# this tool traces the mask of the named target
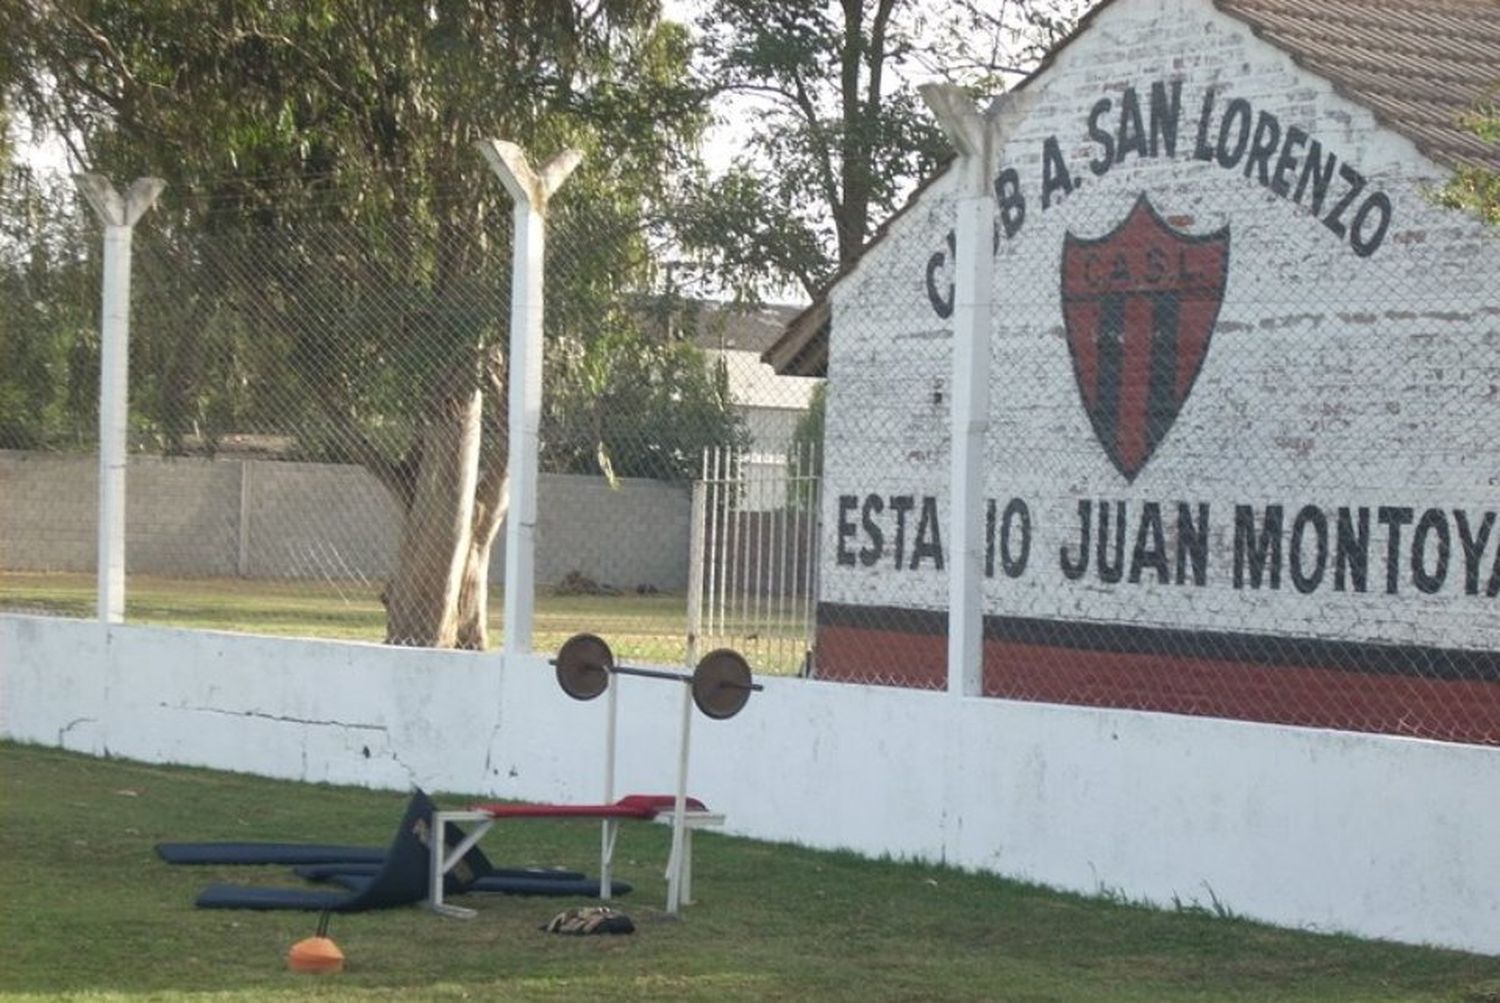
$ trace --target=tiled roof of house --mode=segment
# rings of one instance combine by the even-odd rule
[[[1301,67],[1330,81],[1345,97],[1370,109],[1386,127],[1410,139],[1432,160],[1453,166],[1474,165],[1500,170],[1500,144],[1485,142],[1463,127],[1463,118],[1500,83],[1500,0],[1203,0],[1248,25],[1255,34],[1290,55]],[[829,310],[826,290],[795,317],[762,357],[780,373],[825,376],[828,356]],[[1016,89],[1026,87],[1047,71],[1059,51],[1086,30],[1095,17],[1118,0],[1102,0]],[[853,260],[844,264],[827,288],[838,282],[883,235],[905,208],[881,225]],[[911,195],[907,208],[948,168],[946,162]]]
[[[1462,120],[1500,84],[1500,0],[1213,0],[1221,10],[1247,23],[1255,34],[1288,53],[1304,68],[1332,82],[1346,97],[1371,109],[1385,126],[1411,139],[1430,159],[1452,165],[1469,164],[1500,169],[1500,144],[1486,143],[1462,126]]]

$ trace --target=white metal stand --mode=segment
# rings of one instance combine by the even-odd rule
[[[429,866],[429,908],[440,915],[467,919],[476,916],[476,910],[444,902],[444,876],[495,826],[496,818],[483,810],[436,811],[432,818]],[[669,884],[668,912],[677,915],[670,897],[675,884],[680,903],[691,903],[692,875],[692,834],[696,829],[723,826],[725,814],[705,811],[685,810],[679,819],[677,813],[656,816],[655,821],[673,825],[672,846],[666,873]],[[469,822],[473,827],[460,842],[450,849],[446,840],[447,825]],[[602,863],[600,875],[608,873],[612,861],[607,857]],[[605,879],[601,876],[601,898],[608,898],[603,893],[608,887]],[[612,856],[614,846],[612,840],[607,849]],[[618,827],[618,819],[610,820]]]
[[[611,678],[606,697],[607,709],[605,776],[603,803],[608,804],[614,800],[614,787],[616,763],[618,704],[618,690]],[[600,875],[601,887],[600,898],[606,900],[612,898],[612,862],[619,826],[617,819],[606,819],[602,821]]]
[[[667,870],[668,889],[667,896],[667,913],[678,917],[684,899],[683,878],[688,852],[686,845],[686,788],[687,784],[693,704],[690,685],[683,685],[682,690],[682,702],[677,783],[672,819],[672,838]]]

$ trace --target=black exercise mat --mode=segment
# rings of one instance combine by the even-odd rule
[[[387,851],[383,848],[335,845],[264,842],[165,842],[156,844],[156,851],[168,864],[191,865],[281,865],[315,867],[362,868],[353,872],[372,874],[380,869]],[[445,888],[457,890],[475,877],[494,872],[493,866],[477,845],[470,848],[450,872]],[[448,847],[456,847],[467,835],[460,827],[451,824],[446,827],[445,837]],[[425,846],[429,839],[424,829],[418,834]],[[427,797],[420,789],[414,796]]]
[[[360,888],[346,892],[245,886],[230,884],[213,884],[199,895],[196,904],[201,908],[267,909],[351,912],[392,907],[420,902],[428,897],[429,842],[430,820],[436,806],[419,790],[414,793],[379,870]]]

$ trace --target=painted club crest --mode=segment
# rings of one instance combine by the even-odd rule
[[[1224,294],[1229,256],[1229,227],[1198,237],[1173,229],[1156,211],[1143,192],[1121,225],[1104,237],[1085,239],[1066,234],[1062,258],[1061,294],[1067,338],[1079,392],[1098,439],[1126,481],[1133,481],[1170,430],[1192,389],[1205,358]]]

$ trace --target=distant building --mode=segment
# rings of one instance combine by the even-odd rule
[[[744,311],[717,304],[708,304],[698,313],[698,333],[695,340],[708,356],[710,365],[724,365],[730,394],[749,438],[739,472],[747,482],[744,507],[750,510],[771,509],[785,503],[785,492],[781,479],[798,425],[808,413],[821,378],[781,375],[760,357],[775,341],[802,307],[772,304]]]
[[[722,362],[727,372],[730,393],[749,435],[751,453],[759,455],[784,455],[799,422],[807,412],[820,379],[803,376],[780,375],[761,357],[803,307],[773,304],[742,310],[721,304],[703,303],[697,311],[697,333],[693,340],[705,351],[711,364]]]

